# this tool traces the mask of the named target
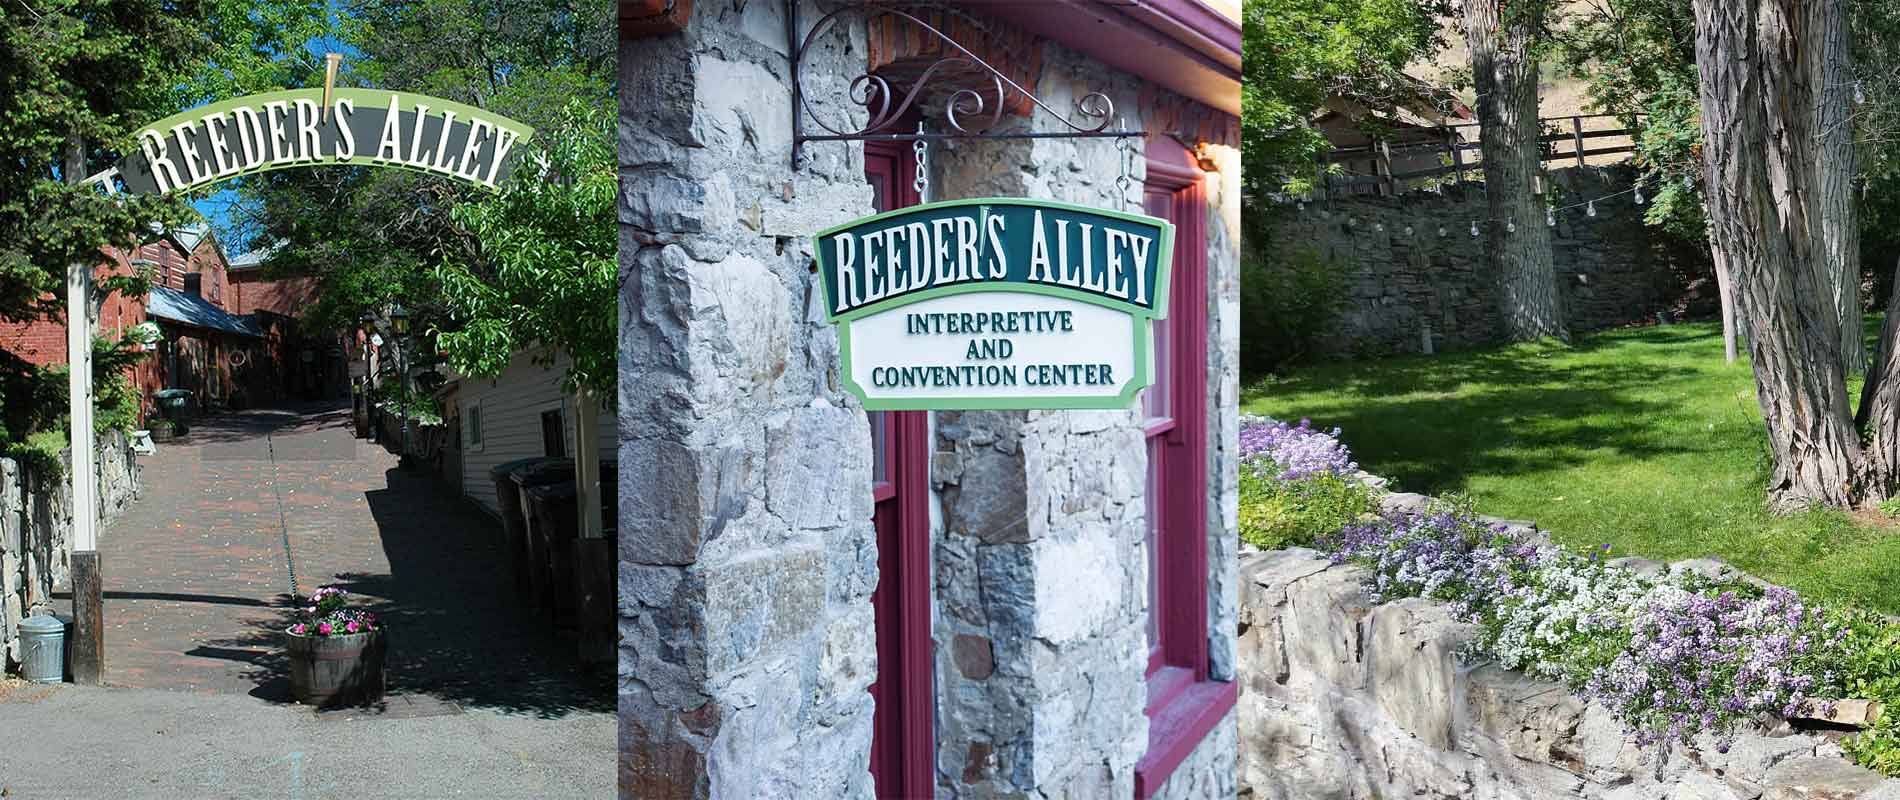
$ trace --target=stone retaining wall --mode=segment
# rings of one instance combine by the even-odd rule
[[[1248,214],[1259,213],[1264,222],[1251,224],[1247,248],[1269,248],[1250,256],[1274,261],[1286,257],[1280,249],[1310,246],[1346,271],[1347,307],[1333,332],[1317,341],[1333,356],[1366,356],[1421,352],[1424,327],[1430,328],[1435,350],[1465,349],[1501,342],[1504,329],[1498,313],[1495,278],[1485,260],[1485,240],[1470,235],[1475,221],[1482,236],[1509,235],[1503,222],[1490,226],[1481,184],[1467,184],[1436,193],[1417,191],[1398,196],[1348,195],[1300,205],[1254,204]],[[1682,250],[1640,219],[1643,211],[1626,192],[1597,202],[1595,218],[1580,208],[1559,212],[1552,234],[1553,261],[1563,313],[1573,334],[1655,319],[1657,312],[1679,305],[1694,276],[1707,273],[1707,253]],[[1554,169],[1549,176],[1557,204],[1566,205],[1629,190],[1635,173],[1626,166]],[[1512,221],[1518,226],[1547,224],[1541,219]]]
[[[19,663],[18,623],[24,618],[52,605],[52,592],[68,588],[71,553],[72,504],[70,484],[65,477],[70,466],[70,453],[64,453],[58,474],[43,473],[12,459],[0,458],[0,666],[7,672],[16,671]],[[138,469],[128,436],[115,431],[100,435],[95,465],[98,481],[100,525],[119,517],[139,494]]]
[[[1561,686],[1491,665],[1465,665],[1454,655],[1475,629],[1456,620],[1448,603],[1412,598],[1373,605],[1362,591],[1369,572],[1357,566],[1332,564],[1324,555],[1301,547],[1268,552],[1244,548],[1241,558],[1239,731],[1240,795],[1265,800],[1356,800],[1380,798],[1539,800],[1546,798],[1752,800],[1900,800],[1900,783],[1849,763],[1834,738],[1784,729],[1743,735],[1723,754],[1704,736],[1697,747],[1673,747],[1666,753],[1640,752],[1604,707],[1586,703]]]

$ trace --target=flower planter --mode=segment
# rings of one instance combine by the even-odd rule
[[[376,702],[381,699],[386,687],[385,663],[386,641],[382,628],[362,633],[325,636],[285,634],[292,692],[299,703],[319,707],[332,707]]]
[[[168,426],[155,426],[149,430],[149,434],[152,441],[156,443],[165,443],[173,441],[174,437],[174,429]]]

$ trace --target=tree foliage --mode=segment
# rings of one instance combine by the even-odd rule
[[[457,206],[450,215],[465,235],[465,246],[446,250],[432,273],[439,282],[451,318],[463,324],[439,334],[438,342],[456,369],[476,375],[498,375],[516,350],[534,350],[544,362],[560,350],[571,357],[566,383],[603,396],[616,385],[617,307],[617,229],[615,222],[618,181],[613,132],[617,121],[612,105],[573,101],[560,124],[537,139],[525,156],[545,164],[545,177],[512,181],[498,196]]]
[[[1335,99],[1370,112],[1390,111],[1394,106],[1444,102],[1402,71],[1410,63],[1428,57],[1445,45],[1438,33],[1439,20],[1451,12],[1448,0],[1245,0],[1243,7],[1242,133],[1246,181],[1261,190],[1297,193],[1311,189],[1319,157],[1330,145],[1311,121],[1317,111]]]
[[[399,170],[335,166],[249,176],[240,181],[241,203],[235,215],[242,239],[271,249],[265,267],[271,275],[315,277],[317,301],[303,315],[315,327],[340,328],[399,303],[411,313],[414,327],[459,343],[450,355],[458,370],[484,371],[492,358],[507,359],[508,351],[476,358],[468,343],[483,340],[497,346],[529,341],[562,348],[579,344],[564,332],[518,328],[527,321],[510,306],[485,303],[472,285],[460,284],[454,303],[437,267],[446,261],[458,266],[449,279],[473,277],[504,296],[513,291],[498,264],[506,260],[501,251],[486,249],[471,224],[494,226],[482,235],[509,236],[518,224],[540,224],[510,216],[531,204],[553,202],[549,196],[527,199],[518,194],[526,187],[510,186],[500,195],[441,177]],[[417,3],[347,2],[337,6],[336,34],[348,55],[337,83],[420,93],[477,106],[526,123],[538,131],[516,163],[519,176],[534,175],[536,152],[555,158],[577,123],[569,105],[611,103],[616,49],[614,6],[604,2],[575,4],[558,0],[426,0]],[[585,306],[592,326],[612,325],[616,306],[610,292],[604,305]],[[558,232],[547,247],[581,253],[580,242],[595,232]],[[468,207],[493,208],[497,202],[516,204],[511,211],[462,211]],[[612,131],[592,131],[601,147],[611,148]],[[597,235],[612,238],[614,228],[610,211]],[[481,335],[502,326],[521,339]],[[571,376],[590,386],[596,376]]]

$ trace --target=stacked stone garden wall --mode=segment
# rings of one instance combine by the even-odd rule
[[[20,620],[52,605],[52,592],[69,587],[69,568],[73,549],[71,488],[66,476],[71,454],[65,453],[58,473],[37,469],[13,459],[0,458],[0,664],[9,672],[16,671],[20,660],[18,629]],[[139,494],[138,470],[128,437],[115,431],[100,436],[96,464],[100,524],[119,517]]]
[[[1249,224],[1249,257],[1276,261],[1297,250],[1311,248],[1346,272],[1346,308],[1334,330],[1316,340],[1332,356],[1363,356],[1421,352],[1424,328],[1430,328],[1435,350],[1463,349],[1501,342],[1504,329],[1498,312],[1495,276],[1486,265],[1484,239],[1470,235],[1475,221],[1482,237],[1510,234],[1502,221],[1491,226],[1481,183],[1445,187],[1441,193],[1414,191],[1397,196],[1343,195],[1301,205],[1257,203],[1247,210],[1267,221]],[[1656,318],[1658,311],[1676,312],[1687,304],[1698,314],[1707,310],[1703,282],[1708,254],[1675,244],[1641,219],[1645,206],[1637,206],[1629,190],[1637,173],[1627,165],[1552,170],[1548,178],[1559,206],[1599,197],[1594,218],[1581,207],[1559,213],[1553,232],[1553,260],[1563,309],[1571,332],[1598,330]],[[1512,221],[1518,226],[1547,224],[1541,219]]]
[[[1239,748],[1241,796],[1264,800],[1475,799],[1710,800],[1900,800],[1900,779],[1885,779],[1844,759],[1837,734],[1799,732],[1785,726],[1742,734],[1724,753],[1706,736],[1664,752],[1640,750],[1602,706],[1585,702],[1561,686],[1489,664],[1465,664],[1457,654],[1475,630],[1457,619],[1448,603],[1414,598],[1373,605],[1362,589],[1370,574],[1359,566],[1334,564],[1323,554],[1301,548],[1264,552],[1245,547],[1241,556]],[[1423,503],[1418,495],[1392,495],[1387,504]],[[1700,560],[1667,568],[1709,570],[1715,564]],[[1664,565],[1632,560],[1629,568],[1660,570]],[[1539,535],[1522,524],[1513,526],[1520,535]]]

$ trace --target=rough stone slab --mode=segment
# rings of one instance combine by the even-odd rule
[[[1787,760],[1770,769],[1765,777],[1766,788],[1761,800],[1855,800],[1883,783],[1883,777],[1869,770],[1835,758],[1804,757]]]
[[[1322,681],[1344,689],[1360,689],[1365,685],[1366,672],[1363,660],[1361,622],[1371,609],[1363,590],[1364,571],[1356,568],[1324,570],[1293,581],[1287,592],[1286,611],[1281,618],[1289,672],[1293,681]]]
[[[1443,750],[1451,748],[1462,708],[1462,674],[1457,668],[1454,652],[1471,636],[1472,627],[1455,622],[1445,605],[1420,598],[1409,598],[1374,608],[1365,621],[1364,659],[1368,669],[1367,685],[1374,698],[1399,727],[1414,736],[1426,747]]]

